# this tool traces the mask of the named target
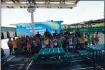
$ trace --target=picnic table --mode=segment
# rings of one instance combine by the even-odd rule
[[[49,58],[47,57],[52,57],[56,56],[56,58],[60,59],[60,57],[58,57],[64,55],[65,52],[64,52],[63,48],[45,48],[43,49],[42,49],[39,51],[37,59],[40,59],[42,57]]]
[[[64,54],[64,52],[63,48],[45,48],[40,50],[38,55],[40,56],[51,55],[60,55]]]
[[[99,60],[101,55],[102,57],[102,50],[105,50],[104,44],[100,44],[96,45],[89,46],[89,47],[92,51],[93,61],[95,58],[96,57],[96,61],[98,57],[97,56],[99,56]],[[96,52],[96,55],[95,54]]]
[[[39,53],[33,56],[33,60],[40,61],[45,61],[43,62],[47,61],[45,62],[51,61],[49,62],[59,60],[61,59],[61,55],[62,57],[65,53],[66,52],[62,49],[64,48],[44,48],[40,50]]]

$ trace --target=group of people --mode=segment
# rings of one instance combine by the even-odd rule
[[[99,38],[100,38],[98,34],[99,33],[96,33],[92,35],[91,38],[91,43],[92,45],[99,44]]]
[[[8,46],[10,51],[10,55],[15,54],[20,54],[22,53],[27,54],[28,52],[29,56],[31,54],[38,53],[40,49],[45,48],[50,48],[59,47],[63,47],[66,52],[67,50],[67,49],[72,47],[73,50],[76,51],[79,49],[85,48],[88,44],[89,43],[88,40],[89,37],[87,36],[81,35],[78,33],[72,33],[72,34],[67,31],[63,32],[62,29],[59,34],[58,34],[56,30],[55,31],[52,35],[46,28],[46,31],[45,31],[43,36],[41,36],[41,35],[38,31],[36,35],[32,36],[26,36],[20,37],[15,39],[14,37],[12,41],[10,37],[8,41]]]

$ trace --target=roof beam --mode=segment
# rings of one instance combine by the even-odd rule
[[[31,1],[29,0],[27,0],[30,5],[31,3]]]
[[[21,1],[17,0],[15,1],[19,2]]]
[[[57,7],[61,6],[59,7],[75,7],[77,5],[75,4],[65,4],[67,3],[63,4],[58,3],[60,2],[54,3],[56,2],[52,3],[54,2],[50,2],[50,4],[40,3],[36,3],[36,5],[33,4],[30,5],[34,6],[40,6],[38,7],[43,6],[43,7],[46,6]],[[1,5],[2,7],[9,6],[19,7],[22,6],[31,6],[29,5],[31,4],[22,3],[18,2],[20,3],[2,3]]]
[[[32,0],[32,2],[35,6],[36,3],[35,0]]]
[[[80,0],[76,0],[75,4],[76,3],[77,4]]]
[[[1,3],[4,3],[6,1],[2,0],[1,1]]]
[[[15,0],[10,0],[14,3],[15,3]]]

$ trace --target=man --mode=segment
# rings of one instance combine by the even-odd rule
[[[17,42],[18,50],[18,54],[20,54],[22,49],[22,42],[21,38],[18,38]]]
[[[47,28],[46,31],[44,33],[45,38],[50,38],[51,36],[50,32],[49,32]]]
[[[70,33],[66,30],[64,33],[65,36],[68,36],[69,34]]]
[[[53,37],[56,37],[58,34],[56,30],[55,29],[55,33],[53,33]]]
[[[8,44],[10,55],[12,55],[13,54],[12,43],[11,37],[10,39],[9,37]]]
[[[40,38],[42,36],[38,33],[40,32],[37,32],[36,37]]]
[[[63,31],[61,29],[59,35],[63,35]]]

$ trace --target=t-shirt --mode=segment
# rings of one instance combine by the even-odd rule
[[[58,34],[59,33],[53,33],[53,35],[55,38]]]
[[[57,42],[57,47],[62,47],[62,40],[60,38]]]
[[[12,41],[8,41],[8,47],[12,47]]]
[[[72,38],[69,38],[68,41],[69,41],[69,45],[72,45]]]
[[[31,48],[31,47],[30,43],[27,43],[27,48]]]
[[[12,41],[13,48],[17,48],[17,41],[15,40]]]
[[[58,40],[54,39],[54,46],[57,46],[57,41]]]
[[[88,42],[87,38],[85,38],[85,42]]]
[[[42,47],[43,48],[47,47],[46,46],[45,41],[41,41]]]
[[[54,46],[54,41],[52,40],[50,40],[50,47],[53,48]]]
[[[33,43],[34,47],[38,46],[38,43],[35,41],[33,41]]]
[[[40,34],[36,34],[36,37],[40,38],[42,36]]]
[[[85,43],[85,39],[83,38],[81,38],[80,41],[81,43]]]
[[[51,35],[50,32],[46,32],[44,33],[45,39],[46,37],[50,38]]]
[[[45,44],[48,45],[49,43],[49,39],[47,39],[49,38],[45,39]]]

